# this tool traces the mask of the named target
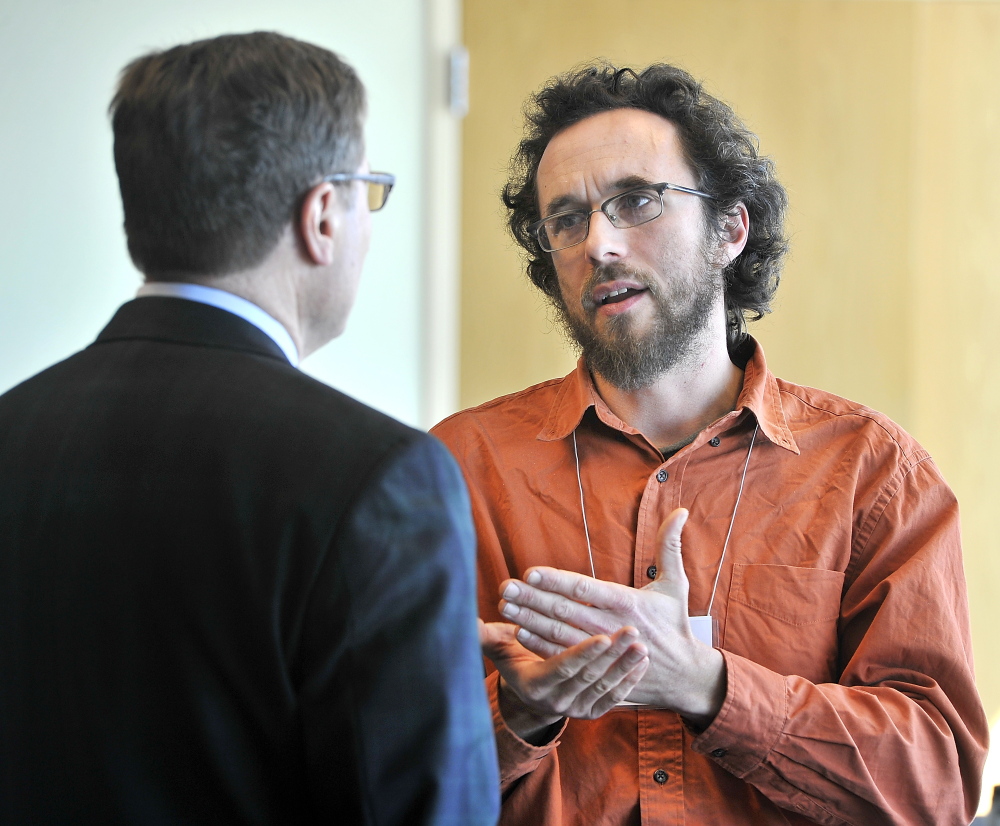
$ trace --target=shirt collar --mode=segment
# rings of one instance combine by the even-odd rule
[[[787,422],[776,377],[767,369],[763,351],[759,343],[750,336],[749,341],[753,351],[744,369],[744,381],[734,414],[739,418],[748,409],[760,424],[760,432],[771,442],[796,454],[800,452]],[[575,369],[562,383],[543,426],[537,437],[544,442],[566,438],[577,428],[587,409],[593,407],[598,418],[606,425],[627,434],[638,435],[639,432],[622,421],[613,413],[598,393],[587,367],[581,357]]]
[[[298,367],[299,357],[296,345],[284,325],[257,305],[241,297],[226,291],[198,284],[183,282],[147,282],[137,290],[137,298],[154,296],[181,298],[216,307],[239,316],[265,333],[280,347],[292,366]]]

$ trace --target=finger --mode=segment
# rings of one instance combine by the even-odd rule
[[[484,655],[492,660],[502,657],[517,643],[515,635],[517,628],[512,624],[495,622],[487,623],[479,619],[479,636],[481,648]]]
[[[529,651],[545,659],[558,655],[567,649],[567,647],[547,640],[532,633],[524,628],[519,628],[516,634],[518,642]]]
[[[544,608],[543,599],[552,599],[545,595],[559,595],[585,610],[578,616],[595,621],[606,612],[627,615],[634,607],[634,589],[615,583],[599,580],[573,572],[542,566],[527,569],[523,582],[511,579],[504,585],[502,597],[562,619],[567,618]],[[508,596],[509,585],[514,585],[516,590],[512,596]],[[613,629],[602,631],[608,633]]]
[[[605,635],[596,635],[544,661],[546,668],[535,675],[532,687],[541,695],[557,694],[563,697],[572,692],[567,690],[583,669],[602,658],[613,643],[611,638]]]
[[[648,648],[639,640],[638,631],[632,627],[626,627],[611,637],[611,644],[605,651],[583,667],[573,679],[578,684],[577,695],[586,687],[592,688],[599,683],[605,683],[604,687],[598,690],[598,694],[606,693],[633,667],[642,659],[648,657]]]
[[[575,704],[583,713],[598,709],[597,717],[630,693],[648,666],[648,650],[638,639],[638,632],[633,628],[626,628],[612,638],[612,644],[604,653],[582,669],[574,679],[565,686],[567,693],[576,697]]]
[[[611,689],[593,701],[592,711],[594,718],[606,713],[623,701],[627,699],[645,674],[649,666],[649,657],[642,657],[631,670],[627,672],[621,680]]]
[[[575,604],[559,596],[545,595],[546,598],[530,597],[531,601],[538,606],[538,610],[505,600],[499,603],[501,615],[532,633],[556,644],[569,647],[597,634],[612,634],[626,623],[590,610],[588,614]],[[524,597],[525,586],[521,585],[520,599]],[[553,605],[552,600],[558,600],[559,604]]]
[[[671,513],[660,526],[657,539],[658,551],[657,565],[658,573],[655,584],[659,586],[668,586],[672,589],[680,588],[683,593],[687,593],[688,581],[683,565],[681,533],[690,513],[684,508],[678,508]]]
[[[537,661],[531,668],[531,675],[525,672],[524,679],[518,679],[519,675],[512,672],[512,676],[504,675],[510,683],[517,683],[515,690],[525,703],[532,707],[563,716],[591,718],[591,700],[581,704],[579,696],[607,675],[608,686],[617,685],[636,663],[636,658],[641,662],[647,655],[645,646],[637,642],[638,632],[633,628],[627,628],[613,638],[603,635],[595,636],[549,659]],[[627,661],[618,662],[627,655]]]

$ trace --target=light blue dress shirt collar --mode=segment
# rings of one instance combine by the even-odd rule
[[[230,292],[197,284],[178,282],[148,282],[138,289],[137,298],[156,296],[181,298],[213,306],[237,315],[252,324],[266,334],[279,346],[293,366],[298,367],[299,357],[296,345],[285,327],[276,319],[255,304]]]

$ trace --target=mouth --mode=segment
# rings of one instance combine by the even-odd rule
[[[619,303],[646,291],[646,288],[620,287],[597,299],[596,304],[601,306]]]

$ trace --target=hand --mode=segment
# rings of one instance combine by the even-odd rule
[[[584,719],[594,719],[601,716],[629,694],[644,674],[649,663],[645,646],[639,643],[637,629],[625,627],[613,634],[590,637],[545,659],[529,651],[516,640],[515,626],[505,623],[485,623],[480,620],[480,641],[484,654],[493,662],[500,674],[500,711],[509,728],[529,742],[566,716]]]
[[[681,557],[681,533],[689,512],[678,508],[663,522],[658,535],[657,580],[641,589],[600,581],[584,575],[546,567],[529,568],[524,581],[509,580],[501,586],[501,613],[522,627],[516,636],[525,648],[541,657],[556,657],[594,635],[611,635],[626,627],[634,627],[649,650],[650,667],[629,697],[629,701],[675,710],[697,725],[708,725],[718,711],[726,694],[725,662],[718,651],[698,641],[691,632],[688,619],[688,582]]]

